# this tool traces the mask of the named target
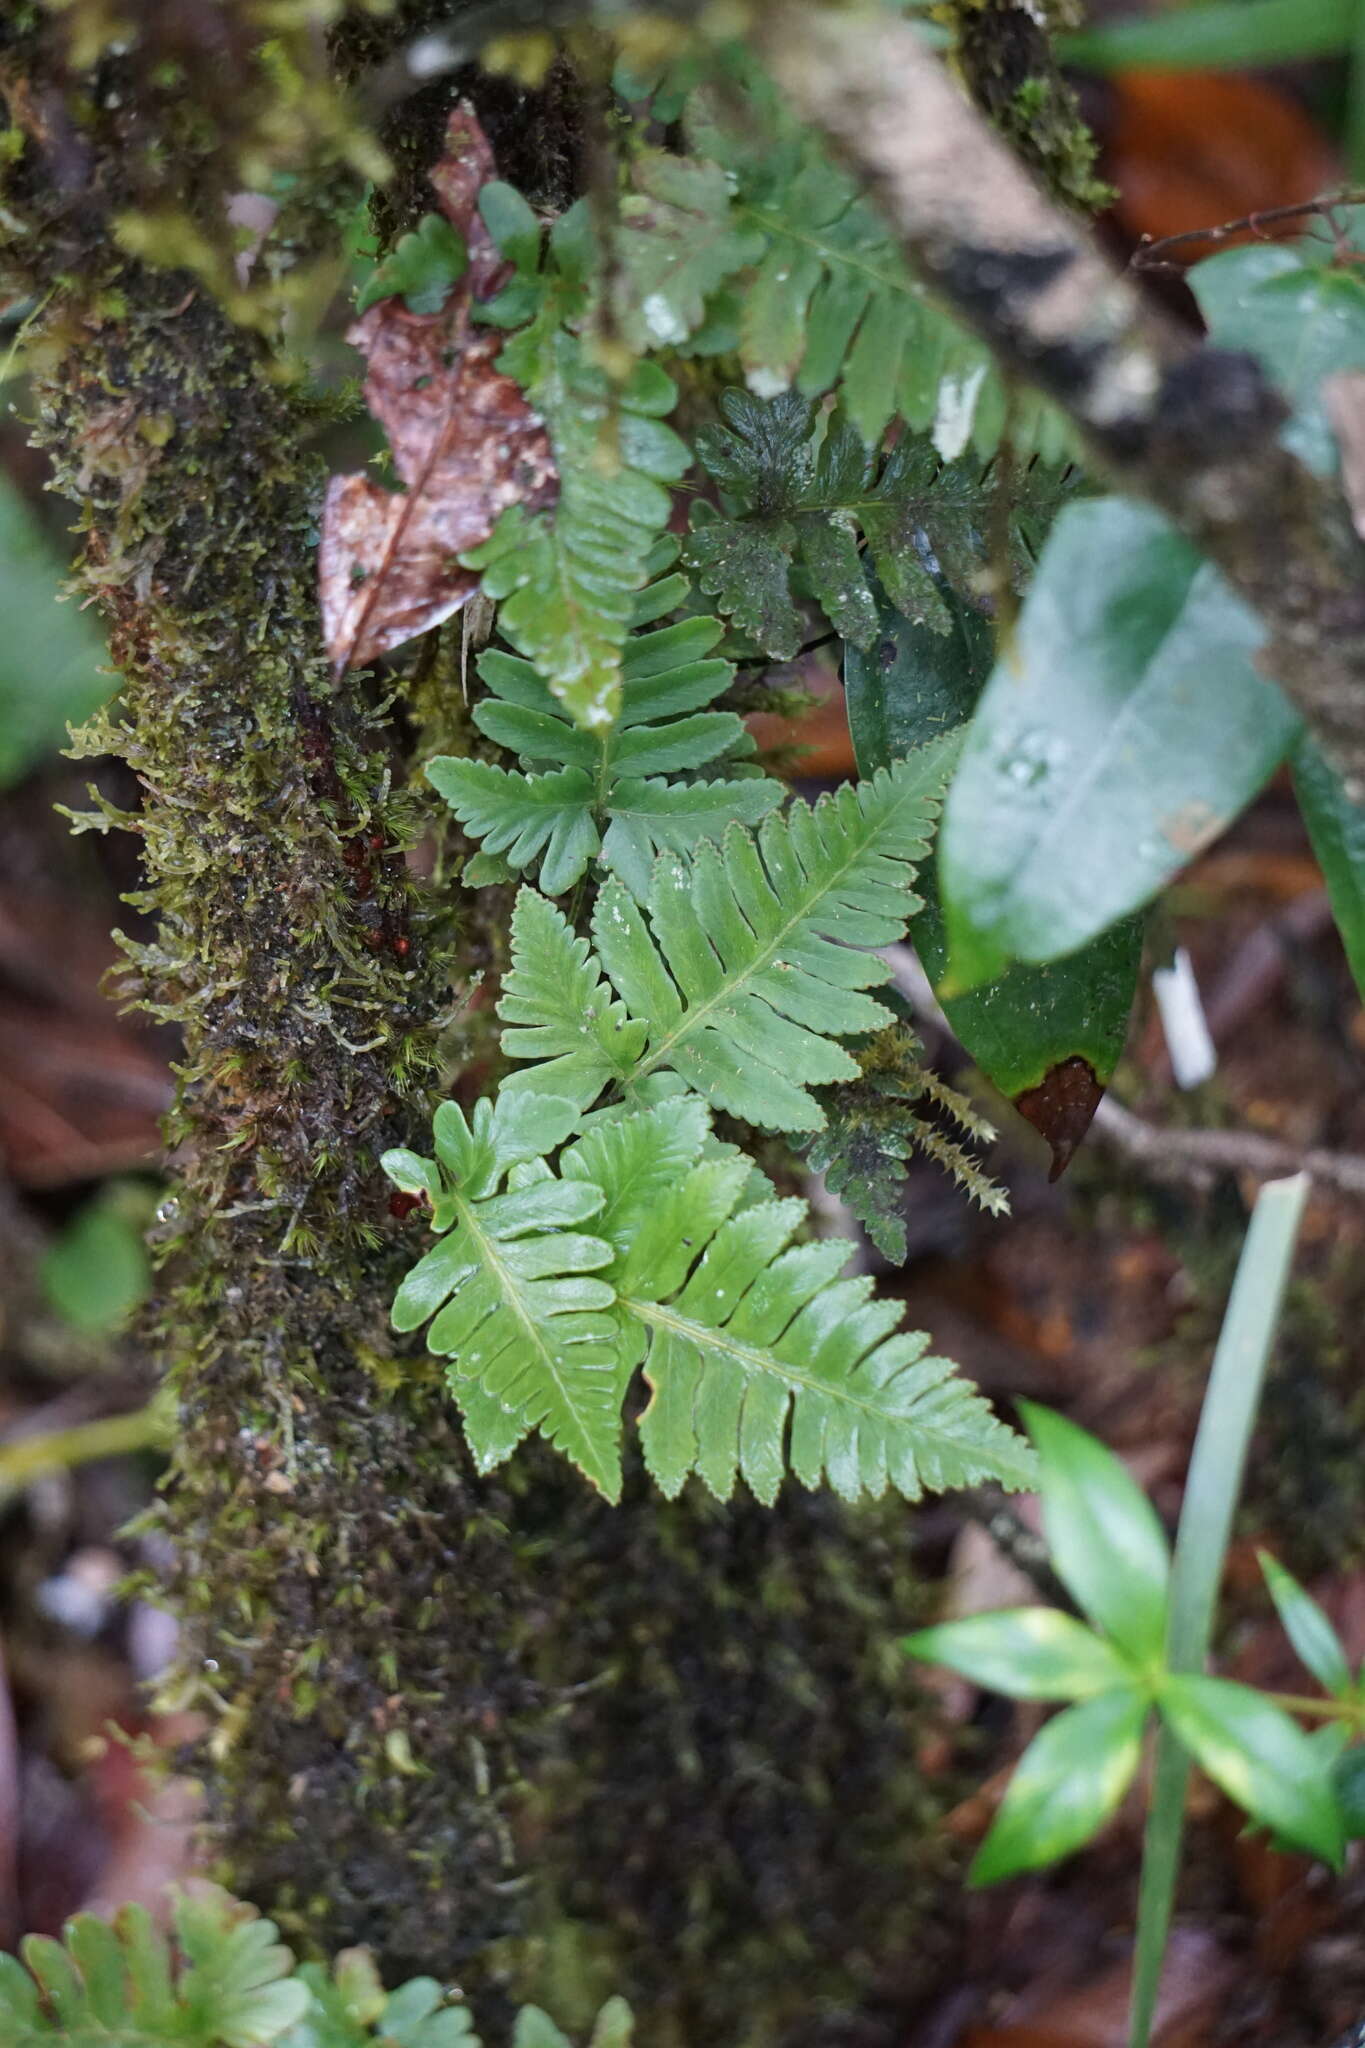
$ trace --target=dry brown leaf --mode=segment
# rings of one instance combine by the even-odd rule
[[[492,151],[471,108],[461,103],[450,116],[445,151],[430,178],[449,223],[465,238],[470,266],[436,314],[413,314],[398,296],[379,301],[351,326],[347,337],[368,359],[364,393],[371,412],[388,433],[394,464],[407,489],[391,492],[364,473],[331,478],[325,503],[320,551],[320,591],[326,647],[337,671],[364,663],[452,616],[478,587],[478,575],[459,566],[458,555],[486,540],[502,511],[519,501],[535,511],[553,505],[559,484],[548,435],[516,383],[493,367],[505,341],[499,330],[471,326],[472,303],[490,296],[508,272],[478,213],[477,196],[494,174]]]

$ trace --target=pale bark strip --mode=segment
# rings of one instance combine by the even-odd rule
[[[971,105],[913,27],[887,18],[798,5],[772,9],[762,31],[766,57],[799,113],[824,131],[885,211],[916,270],[1012,371],[1044,391],[1078,425],[1096,464],[1120,486],[1164,510],[1217,564],[1268,625],[1265,663],[1360,794],[1365,796],[1365,554],[1338,486],[1306,469],[1277,439],[1286,404],[1251,356],[1195,342],[1145,301],[1135,281],[1114,268],[1075,221],[1053,206]]]

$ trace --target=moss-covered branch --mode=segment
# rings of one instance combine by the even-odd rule
[[[386,1310],[412,1225],[391,1215],[375,1156],[427,1118],[448,969],[402,855],[412,829],[394,735],[364,677],[333,681],[321,656],[313,579],[320,482],[308,409],[279,374],[272,261],[324,275],[337,247],[333,203],[348,196],[349,118],[286,38],[283,112],[261,85],[243,7],[149,9],[131,49],[75,48],[87,10],[19,9],[0,30],[0,78],[12,124],[5,182],[8,273],[43,309],[35,384],[39,435],[84,528],[80,577],[107,617],[123,695],[84,744],[124,756],[144,789],[138,815],[100,818],[141,834],[151,939],[128,945],[127,992],[184,1031],[155,1338],[179,1407],[172,1479],[163,1514],[182,1629],[179,1694],[211,1717],[201,1768],[226,1875],[307,1941],[374,1944],[387,1965],[538,1991],[572,2023],[609,1984],[642,1998],[656,2042],[716,2035],[763,2044],[819,1997],[833,2010],[886,1978],[882,1960],[924,1956],[905,1843],[927,1799],[914,1766],[909,1679],[890,1639],[914,1600],[894,1519],[852,1523],[832,1503],[791,1500],[775,1514],[632,1497],[614,1512],[527,1450],[501,1489],[475,1481],[432,1367],[394,1354]],[[223,207],[243,151],[284,135],[304,81],[310,165],[262,261],[268,288],[247,307],[221,279]],[[169,21],[193,38],[226,21],[237,89],[170,58],[158,38]],[[563,176],[562,118],[541,183]],[[440,136],[424,99],[412,133]],[[155,196],[176,193],[176,232]]]

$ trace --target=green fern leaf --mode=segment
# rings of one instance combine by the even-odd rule
[[[543,1164],[577,1122],[577,1105],[561,1096],[502,1092],[495,1102],[480,1100],[469,1123],[454,1102],[442,1103],[434,1119],[435,1161],[401,1149],[387,1152],[380,1163],[399,1187],[428,1199],[439,1241],[406,1276],[395,1297],[391,1320],[403,1332],[431,1321],[426,1340],[433,1354],[450,1358],[448,1376],[477,1465],[488,1470],[527,1429],[537,1428],[611,1498],[619,1497],[619,1405],[612,1323],[603,1315],[615,1297],[597,1273],[612,1257],[609,1243],[572,1227],[592,1219],[605,1204],[601,1191],[582,1181],[563,1182]]]
[[[1033,398],[1007,403],[1005,389],[980,343],[934,304],[907,268],[881,216],[808,129],[802,128],[749,55],[731,54],[728,79],[692,92],[683,117],[695,157],[724,171],[732,188],[730,224],[734,232],[759,234],[766,247],[752,275],[741,279],[739,351],[751,391],[770,398],[791,387],[810,399],[835,390],[845,414],[868,446],[877,446],[893,416],[934,435],[946,452],[956,456],[970,445],[983,460],[995,452],[1007,419],[1015,451],[1062,463],[1074,453],[1069,430],[1053,407]]]
[[[527,888],[518,893],[512,920],[512,966],[504,980],[497,1013],[506,1025],[501,1044],[507,1057],[535,1063],[503,1083],[502,1097],[518,1092],[549,1095],[571,1101],[578,1111],[586,1110],[609,1086],[623,1087],[633,1073],[649,1031],[645,1021],[629,1019],[625,1006],[614,996],[586,939],[576,936],[566,918],[553,905]]]
[[[725,173],[715,164],[688,160],[653,149],[639,152],[631,167],[632,190],[621,200],[618,246],[622,260],[618,312],[625,341],[637,351],[680,345],[704,324],[708,299],[724,281],[762,256],[765,241],[757,229],[737,227],[731,216],[731,188]]]
[[[896,941],[920,903],[910,885],[927,845],[953,743],[939,742],[872,778],[765,820],[757,836],[732,827],[719,847],[703,843],[691,857],[669,856],[656,863],[646,918],[624,889],[610,883],[599,896],[592,923],[598,954],[630,1017],[648,1019],[648,1039],[626,1085],[663,1068],[674,1071],[711,1103],[753,1124],[787,1131],[820,1129],[826,1119],[812,1088],[855,1076],[857,1064],[834,1040],[883,1028],[890,1014],[864,991],[888,981],[891,971],[873,950]],[[522,1052],[505,1037],[504,1048],[517,1058]]]
[[[846,1498],[881,1495],[889,1484],[912,1501],[924,1491],[991,1480],[1026,1485],[1031,1471],[1029,1451],[943,1359],[926,1358],[923,1334],[899,1331],[901,1304],[872,1301],[870,1279],[840,1279],[853,1247],[838,1241],[791,1246],[808,1212],[800,1200],[763,1200],[742,1206],[750,1167],[746,1158],[705,1158],[706,1120],[695,1102],[681,1097],[595,1130],[564,1154],[562,1169],[610,1189],[600,1225],[618,1252],[609,1274],[617,1290],[623,1370],[642,1365],[653,1395],[639,1426],[646,1463],[663,1490],[673,1496],[694,1471],[721,1500],[729,1497],[740,1472],[761,1501],[772,1501],[788,1466],[810,1488],[826,1480]]]
[[[690,460],[686,446],[662,419],[676,404],[676,387],[656,364],[638,361],[625,384],[617,386],[588,358],[578,337],[558,329],[547,337],[534,330],[508,344],[498,366],[518,379],[547,425],[559,472],[560,494],[554,513],[529,518],[522,507],[510,508],[483,546],[460,558],[466,566],[482,570],[484,593],[501,601],[499,629],[535,666],[579,726],[596,733],[611,725],[619,709],[622,650],[630,627],[634,598],[646,580],[652,547],[670,518],[670,486],[683,476]]]
[[[169,1944],[140,1905],[123,1907],[111,1925],[85,1914],[68,1923],[65,1943],[30,1935],[21,1946],[25,1968],[13,1957],[0,1955],[0,2039],[7,2048],[34,2048],[62,2040],[71,2048],[248,2048],[268,2048],[300,2020],[310,2004],[307,1986],[289,1975],[294,1959],[277,1941],[275,1926],[215,1889],[204,1887],[196,1895],[177,1894],[173,1918],[179,1957],[174,1963]]]
[[[597,957],[545,900],[523,889],[514,912],[512,965],[499,1006],[506,1057],[539,1063],[508,1081],[507,1088],[561,1092],[585,1108],[607,1087],[632,1094],[645,1078],[669,1069],[715,1105],[760,1126],[785,1130],[820,1130],[826,1119],[811,1087],[856,1077],[858,1064],[833,1040],[883,1028],[891,1014],[863,991],[887,982],[891,970],[871,950],[899,939],[921,902],[911,891],[915,863],[923,858],[956,738],[936,742],[865,782],[766,819],[757,836],[732,826],[721,843],[661,858],[654,867],[646,915],[614,881],[600,892],[593,919]],[[613,1005],[602,968],[622,1000]]]
[[[827,1090],[821,1098],[828,1124],[811,1142],[807,1156],[812,1170],[823,1173],[830,1191],[845,1202],[883,1256],[897,1264],[906,1258],[906,1232],[901,1203],[908,1159],[917,1151],[936,1160],[974,1200],[993,1215],[1008,1208],[1008,1197],[965,1146],[930,1117],[935,1106],[970,1137],[987,1144],[996,1133],[963,1097],[924,1067],[914,1033],[901,1022],[878,1034],[858,1055],[858,1078]]]
[[[387,1996],[371,1956],[361,1948],[339,1954],[332,1969],[306,1962],[296,1974],[310,1994],[310,2008],[302,2021],[284,2036],[278,2048],[372,2048],[376,2041],[384,2048],[481,2048],[467,2005],[450,2003],[443,1987],[433,1978],[414,1978]]]
[[[727,661],[707,658],[723,630],[713,619],[695,618],[630,637],[624,652],[622,709],[616,724],[593,732],[577,728],[528,662],[494,651],[480,658],[479,673],[494,694],[476,706],[472,718],[481,731],[520,756],[526,768],[514,771],[466,759],[439,756],[427,765],[429,778],[473,837],[519,873],[539,866],[539,886],[550,896],[574,887],[596,857],[638,895],[646,892],[651,861],[661,850],[689,848],[701,836],[718,836],[732,819],[755,824],[784,799],[782,786],[767,777],[672,783],[658,778],[692,770],[745,748],[749,736],[735,713],[703,709],[731,684],[734,672]],[[640,594],[645,611],[657,603],[660,588],[673,604],[685,593],[685,579],[674,577]]]
[[[859,531],[866,537],[868,557],[890,600],[906,617],[946,633],[952,622],[940,588],[944,579],[966,597],[987,561],[986,533],[993,512],[994,482],[976,461],[943,462],[929,445],[905,434],[881,466],[841,418],[818,423],[813,405],[793,392],[768,402],[731,390],[719,400],[727,425],[702,429],[697,438],[697,454],[726,494],[728,517],[699,502],[683,554],[719,607],[770,654],[786,660],[799,650],[803,625],[791,593],[790,574],[798,566],[842,639],[866,650],[878,637],[877,606],[856,545]],[[1031,544],[1066,493],[1066,478],[1036,465],[1025,471],[1010,510],[1011,570],[1019,583],[1032,563]]]

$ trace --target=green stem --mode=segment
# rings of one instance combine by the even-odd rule
[[[1246,1237],[1214,1357],[1190,1467],[1174,1556],[1166,1650],[1166,1668],[1175,1673],[1198,1671],[1206,1658],[1217,1594],[1250,1437],[1308,1189],[1308,1178],[1302,1174],[1263,1186]],[[1158,1734],[1151,1803],[1144,1841],[1128,2048],[1148,2048],[1174,1899],[1189,1770],[1187,1753],[1163,1724]]]
[[[68,1469],[87,1462],[166,1445],[169,1441],[173,1424],[173,1405],[160,1394],[138,1410],[28,1437],[0,1445],[0,1493],[20,1487],[48,1472]]]

